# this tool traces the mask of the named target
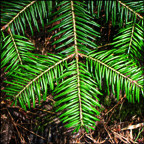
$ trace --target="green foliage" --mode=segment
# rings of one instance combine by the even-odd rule
[[[1,68],[6,66],[7,77],[10,77],[10,81],[5,81],[5,83],[12,85],[5,88],[5,91],[8,99],[12,100],[15,105],[19,102],[24,109],[31,108],[31,100],[34,108],[37,98],[40,105],[42,99],[45,101],[48,94],[52,93],[56,102],[54,106],[56,107],[56,112],[61,111],[60,119],[65,123],[67,128],[71,127],[75,127],[74,131],[78,131],[83,126],[88,133],[88,129],[94,129],[95,121],[100,120],[96,117],[101,113],[95,107],[101,107],[98,97],[103,95],[103,92],[110,96],[110,90],[118,99],[119,101],[120,91],[122,91],[122,95],[126,94],[128,101],[131,102],[140,101],[139,96],[144,95],[143,70],[139,61],[142,57],[144,43],[143,42],[143,17],[138,14],[142,12],[142,2],[126,1],[127,2],[117,1],[85,1],[81,2],[77,1],[54,1],[54,7],[52,7],[52,1],[32,1],[34,2],[28,1],[14,1],[10,2],[4,1],[2,3],[2,18],[1,20],[4,25],[1,30],[1,58],[2,63]],[[55,54],[48,53],[46,56],[30,52],[35,49],[24,35],[28,23],[28,26],[33,36],[34,26],[40,31],[38,23],[39,19],[43,29],[44,27],[60,20],[61,22],[50,29],[48,33],[54,30],[61,29],[51,38],[60,37],[55,41],[51,45],[63,43],[55,48]],[[96,39],[100,37],[100,26],[96,21],[100,17],[102,6],[104,7],[106,22],[110,19],[112,20],[112,26],[119,26],[119,31],[111,44],[111,49],[101,50],[103,49],[98,48]],[[97,14],[94,13],[94,7],[97,7]],[[9,34],[5,34],[5,30],[8,30]],[[133,5],[138,4],[138,9]],[[58,9],[54,13],[51,11]],[[121,28],[123,24],[125,27]]]

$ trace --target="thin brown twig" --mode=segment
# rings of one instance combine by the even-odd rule
[[[111,132],[118,138],[125,143],[130,143],[129,140],[121,135],[120,135],[112,130],[110,129]],[[124,139],[124,140],[123,141],[123,139]]]
[[[57,113],[53,112],[41,109],[37,108],[34,108],[45,112],[46,112],[54,114],[55,114]]]
[[[96,143],[96,140],[95,140],[87,135],[86,133],[85,136],[95,143]]]
[[[108,46],[112,43],[107,43],[107,44],[100,46],[96,47],[98,48],[101,48],[107,46]]]
[[[107,131],[105,124],[104,127],[109,136],[111,141],[113,142],[111,143],[114,143],[113,139],[111,137],[108,130]]]
[[[114,110],[113,110],[107,121],[104,125],[105,127],[107,124],[110,120],[110,119],[114,113]]]
[[[39,137],[45,140],[48,140],[43,137],[39,135],[38,135],[35,133],[22,126],[20,124],[15,124],[20,127],[21,127],[26,130]]]
[[[21,123],[21,125],[28,125],[32,123],[30,123]],[[31,124],[38,125],[37,123],[33,123]]]
[[[123,95],[125,96],[121,98],[117,104],[106,113],[104,114],[106,115],[110,112],[116,107],[120,104],[121,104],[123,99],[124,99],[126,95]],[[124,101],[123,100],[123,102],[124,102]]]
[[[53,99],[49,98],[50,95],[46,98],[54,102],[55,104],[55,101]]]
[[[79,138],[79,142],[80,140],[86,133],[86,132]]]
[[[16,126],[18,124],[15,123],[13,118],[10,113],[8,109],[6,108],[10,117],[11,117],[12,122],[16,129],[18,133],[19,138],[20,136],[21,143],[26,143],[24,139],[20,134]]]

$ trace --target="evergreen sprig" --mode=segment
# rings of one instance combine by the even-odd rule
[[[52,7],[52,1],[20,1],[2,1],[2,16],[1,20],[3,25],[1,29],[1,59],[2,63],[1,68],[5,66],[8,73],[6,77],[10,77],[11,81],[5,81],[5,83],[12,85],[5,88],[5,91],[8,97],[6,98],[13,101],[13,104],[19,102],[25,110],[32,107],[31,100],[34,108],[37,98],[40,105],[42,99],[45,101],[49,93],[52,93],[56,102],[54,106],[57,108],[56,112],[61,111],[60,119],[65,123],[67,128],[71,127],[75,128],[74,132],[79,130],[83,126],[88,133],[89,128],[92,129],[96,126],[95,121],[100,120],[96,117],[101,113],[95,108],[100,106],[99,95],[103,95],[103,90],[109,95],[111,91],[117,98],[119,101],[120,91],[122,91],[122,95],[126,94],[127,99],[131,102],[140,101],[140,95],[144,95],[143,70],[140,65],[139,59],[142,59],[142,54],[144,46],[143,39],[143,17],[141,16],[142,12],[143,2],[125,1],[83,1],[55,1]],[[25,31],[28,24],[33,36],[34,26],[40,32],[38,22],[39,20],[43,28],[58,21],[62,21],[60,23],[51,28],[48,32],[50,32],[59,28],[60,29],[51,39],[54,45],[62,43],[55,48],[55,54],[48,53],[47,55],[42,55],[33,53],[31,51],[35,49],[25,36]],[[104,8],[106,21],[107,23],[110,18],[113,26],[119,26],[119,33],[114,38],[112,43],[110,44],[112,48],[105,50],[98,49],[96,38],[100,38],[100,33],[94,29],[100,29],[100,25],[96,21],[100,16],[102,7]],[[97,7],[97,14],[94,13],[94,8]],[[55,37],[60,37],[54,42]],[[6,29],[9,34],[4,33]],[[125,27],[121,28],[124,23]],[[57,10],[53,13],[51,12]]]

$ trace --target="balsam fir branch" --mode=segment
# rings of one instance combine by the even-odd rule
[[[2,1],[2,22],[3,26],[1,29],[1,59],[2,63],[1,68],[6,67],[5,71],[8,72],[7,76],[11,81],[5,81],[5,83],[12,85],[5,88],[8,99],[12,100],[15,105],[19,102],[24,109],[31,108],[31,100],[35,108],[36,100],[37,98],[40,105],[41,99],[46,100],[48,94],[52,93],[56,102],[55,104],[56,112],[61,111],[60,120],[66,123],[66,128],[72,127],[75,128],[73,132],[77,132],[80,128],[84,128],[88,132],[89,128],[94,130],[96,124],[94,122],[100,120],[96,117],[101,113],[95,108],[100,106],[99,94],[102,96],[104,91],[109,95],[111,91],[117,98],[118,101],[121,90],[124,97],[125,94],[130,103],[131,102],[140,101],[140,96],[144,95],[143,70],[138,59],[142,59],[142,54],[144,45],[143,40],[143,18],[141,15],[141,5],[139,6],[140,10],[133,7],[134,2],[131,1],[132,5],[124,1],[82,1],[60,1],[56,0],[55,2],[49,1],[22,1],[12,2]],[[42,27],[52,24],[52,28],[47,31],[50,33],[55,30],[59,29],[59,31],[51,38],[52,42],[51,46],[56,45],[55,54],[47,53],[47,55],[43,55],[32,53],[34,49],[33,45],[28,40],[25,36],[25,32],[28,25],[33,36],[35,26],[38,32],[40,32],[39,23],[41,23]],[[119,32],[111,44],[105,44],[111,46],[111,49],[107,48],[106,50],[98,49],[97,40],[101,38],[100,31],[100,24],[97,22],[101,14],[102,4],[104,7],[105,17],[106,23],[111,18],[113,27],[118,26],[119,28]],[[97,13],[94,13],[94,7],[97,7]],[[13,7],[13,11],[7,7]],[[57,21],[61,22],[53,26]],[[125,27],[122,27],[125,21]],[[101,84],[104,80],[104,85]]]

